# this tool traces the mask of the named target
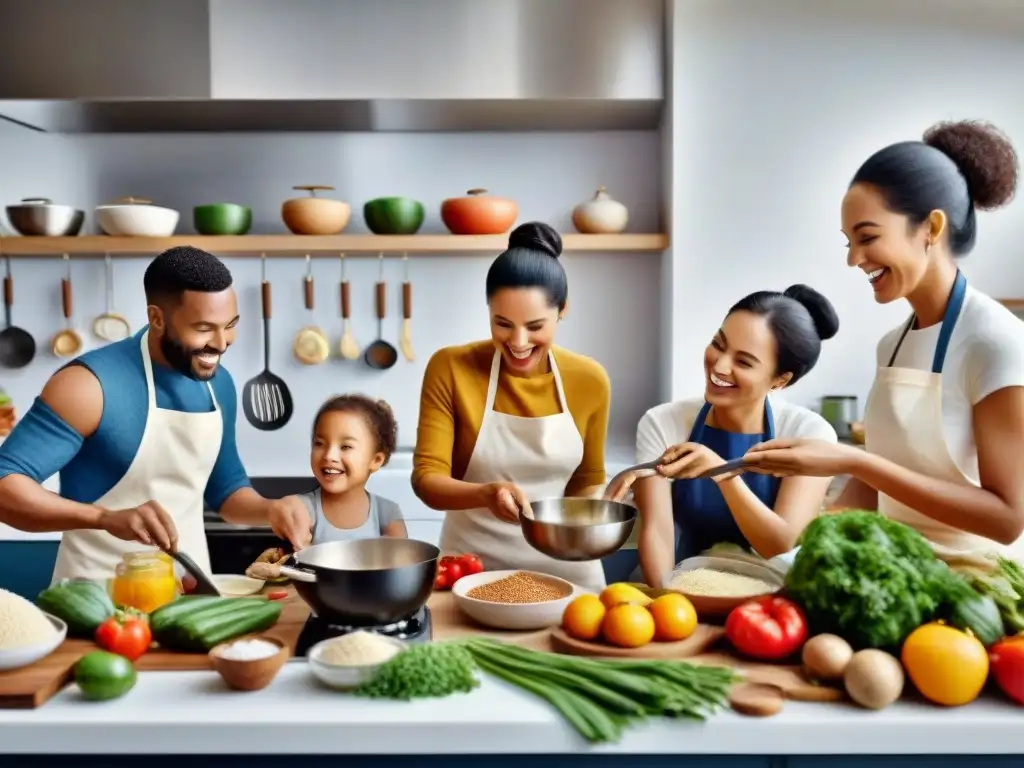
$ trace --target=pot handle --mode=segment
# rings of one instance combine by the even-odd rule
[[[317,580],[316,574],[301,568],[285,565],[280,566],[281,576],[289,578],[293,580],[308,583],[315,583]]]
[[[329,185],[299,185],[293,187],[293,190],[300,191],[307,191],[314,197],[316,196],[316,192],[321,191],[333,191],[335,188]]]

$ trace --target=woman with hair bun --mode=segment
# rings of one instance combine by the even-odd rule
[[[658,588],[675,563],[720,544],[738,545],[767,559],[791,550],[805,527],[821,508],[831,478],[797,477],[780,480],[771,476],[733,474],[701,479],[700,473],[743,456],[753,445],[767,440],[811,438],[836,443],[836,432],[821,416],[805,408],[782,401],[773,402],[769,395],[797,382],[813,369],[820,355],[822,341],[832,338],[838,331],[838,318],[829,300],[808,286],[795,285],[782,292],[758,291],[734,304],[704,352],[706,382],[704,397],[659,405],[645,413],[637,427],[637,462],[660,461],[655,476],[631,475],[605,492],[608,497],[621,500],[632,486],[641,518],[638,546],[639,562],[646,582]]]
[[[1020,557],[1024,528],[1024,475],[1019,467],[1024,450],[1024,324],[1000,303],[968,285],[955,260],[971,252],[977,236],[976,211],[998,208],[1013,198],[1019,167],[1012,143],[993,126],[975,122],[941,123],[927,131],[922,142],[903,142],[886,147],[869,158],[856,173],[842,203],[842,229],[848,240],[848,265],[863,271],[880,305],[906,299],[913,315],[882,338],[877,349],[877,371],[864,416],[866,450],[806,440],[772,440],[747,454],[754,471],[778,475],[829,476],[848,473],[852,478],[835,504],[836,508],[869,508],[918,529],[945,560],[975,562],[997,552]]]
[[[528,508],[530,500],[598,495],[606,482],[604,452],[610,402],[610,383],[604,368],[594,360],[553,345],[558,324],[565,316],[568,298],[567,277],[560,261],[562,238],[545,223],[525,223],[511,232],[508,249],[494,260],[485,279],[492,337],[485,341],[441,349],[431,357],[424,376],[412,484],[417,495],[428,507],[446,512],[441,535],[441,549],[448,554],[477,553],[487,569],[527,569],[554,575],[597,590],[606,584],[601,561],[566,563],[543,555],[528,545],[518,524],[520,509]]]

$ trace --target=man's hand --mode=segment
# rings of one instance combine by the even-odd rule
[[[175,551],[177,547],[178,535],[173,519],[157,502],[151,500],[135,508],[103,512],[99,522],[101,529],[120,539],[127,541],[136,541],[149,546],[156,546],[166,551]]]
[[[529,503],[523,490],[514,484],[507,482],[488,483],[484,487],[487,500],[487,507],[496,518],[506,523],[519,524],[520,511],[525,512],[530,511]]]
[[[310,544],[312,536],[312,521],[309,513],[303,502],[296,496],[287,496],[281,499],[268,501],[268,510],[267,514],[270,526],[275,535],[290,542],[296,552],[306,547]]]

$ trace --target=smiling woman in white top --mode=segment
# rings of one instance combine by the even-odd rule
[[[810,438],[836,442],[835,431],[818,413],[768,396],[796,382],[813,368],[820,354],[822,340],[835,336],[839,323],[828,299],[807,286],[796,285],[783,292],[759,291],[734,304],[704,352],[706,387],[704,397],[658,405],[643,416],[637,428],[637,462],[662,461],[655,477],[629,476],[605,493],[620,500],[632,485],[642,522],[637,551],[645,580],[657,588],[676,562],[723,543],[735,544],[769,559],[792,549],[804,527],[821,509],[830,479],[796,477],[783,480],[759,474],[725,475],[703,480],[700,473],[743,455],[755,444],[775,438]]]
[[[853,477],[834,506],[870,508],[918,529],[944,559],[973,561],[994,553],[1024,555],[1024,475],[1019,467],[1024,448],[1024,323],[993,299],[969,286],[955,259],[971,252],[976,240],[976,209],[994,209],[1008,202],[1014,194],[1019,169],[1013,145],[991,125],[963,122],[935,126],[918,142],[904,142],[884,148],[868,159],[855,175],[842,204],[842,229],[849,241],[848,264],[865,272],[880,305],[906,298],[914,314],[882,338],[877,349],[878,370],[865,410],[866,451],[812,441],[778,440],[753,450],[747,457],[762,472],[821,476],[843,473]]]

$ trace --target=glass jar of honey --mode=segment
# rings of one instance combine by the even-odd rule
[[[173,601],[179,594],[178,582],[174,571],[173,560],[164,552],[132,552],[123,555],[122,562],[117,565],[111,587],[111,597],[114,603],[120,606],[131,607],[143,612],[149,613]]]

